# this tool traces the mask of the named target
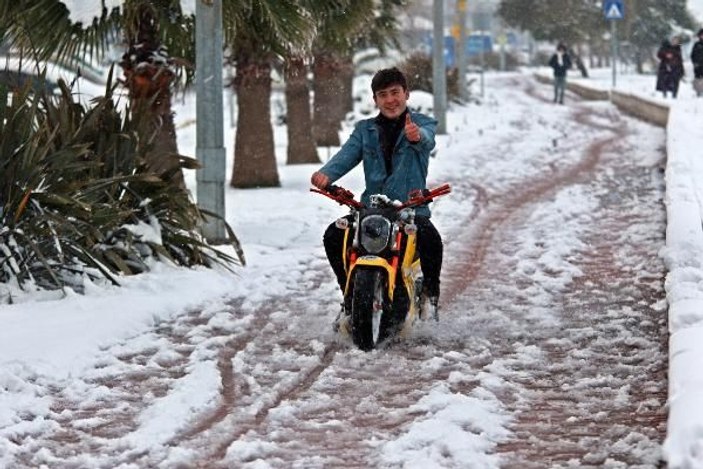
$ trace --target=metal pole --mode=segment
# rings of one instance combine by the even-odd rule
[[[505,72],[506,68],[506,52],[505,47],[507,40],[505,33],[502,30],[499,35],[500,47],[500,70]]]
[[[466,21],[467,17],[466,4],[466,0],[458,0],[457,4],[459,27],[459,43],[457,49],[457,57],[458,77],[460,97],[463,101],[467,101],[469,96],[466,76],[467,70],[467,60],[465,48],[466,38]]]
[[[434,113],[438,123],[436,131],[439,134],[446,134],[446,109],[447,105],[446,84],[446,71],[444,53],[444,0],[434,0],[433,17],[434,24],[433,35],[433,82],[434,104]]]
[[[196,171],[197,191],[197,200],[199,207],[216,214],[224,219],[225,213],[224,186],[226,172],[223,123],[223,43],[222,20],[222,0],[196,0],[196,157],[203,166]],[[206,216],[201,229],[203,235],[208,242],[216,243],[226,241],[224,221]]]
[[[484,56],[485,38],[484,33],[482,30],[481,33],[480,66],[480,93],[481,97],[484,97],[484,89],[485,91],[484,80],[485,58]]]
[[[611,20],[611,39],[612,73],[612,86],[613,90],[616,86],[617,52],[617,31],[616,20]]]

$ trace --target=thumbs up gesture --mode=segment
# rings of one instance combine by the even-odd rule
[[[406,115],[404,130],[407,139],[412,143],[418,143],[421,139],[421,135],[419,126],[412,122],[409,111]]]

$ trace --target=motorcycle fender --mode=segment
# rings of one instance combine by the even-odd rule
[[[348,292],[350,281],[356,269],[360,267],[367,267],[380,268],[386,270],[388,281],[388,296],[391,301],[393,300],[393,294],[395,287],[395,282],[396,274],[395,270],[391,264],[387,262],[384,258],[376,256],[360,256],[352,266],[347,278],[347,284],[345,290],[345,297]]]

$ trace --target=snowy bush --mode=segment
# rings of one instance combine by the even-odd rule
[[[80,292],[84,278],[101,278],[117,284],[119,276],[145,272],[154,261],[165,261],[186,266],[234,262],[232,258],[208,246],[196,230],[203,217],[185,189],[167,182],[169,176],[146,172],[143,157],[150,145],[149,135],[145,135],[137,115],[118,109],[109,84],[105,96],[97,98],[88,106],[75,101],[72,92],[65,83],[60,82],[60,94],[54,95],[25,88],[9,94],[7,88],[0,91],[0,128],[0,288],[6,292],[0,302],[12,302],[10,293],[14,288],[33,289],[58,289],[69,287]]]

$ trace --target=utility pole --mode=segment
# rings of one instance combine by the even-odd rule
[[[611,43],[612,77],[612,88],[615,89],[616,85],[617,66],[618,46],[617,27],[616,22],[625,18],[625,7],[624,0],[605,0],[603,3],[603,9],[606,20],[610,21],[611,25]]]
[[[447,105],[446,82],[446,72],[444,52],[444,0],[434,0],[433,9],[433,19],[434,23],[433,34],[433,79],[434,111],[435,117],[438,122],[436,130],[437,134],[446,134],[446,111]]]
[[[196,173],[198,206],[204,210],[214,213],[224,219],[225,213],[224,186],[226,172],[223,121],[223,42],[222,19],[222,0],[196,0],[196,157],[202,166]],[[217,243],[226,241],[224,221],[206,215],[201,230],[202,234],[208,242]]]
[[[457,8],[459,27],[459,32],[458,45],[456,49],[457,55],[458,79],[460,97],[464,102],[468,100],[469,95],[466,77],[467,69],[467,61],[465,48],[466,40],[466,21],[467,17],[466,4],[466,0],[457,0]]]
[[[611,45],[612,67],[612,88],[615,89],[617,80],[617,63],[618,49],[617,28],[617,24],[615,20],[610,20],[611,26]]]

